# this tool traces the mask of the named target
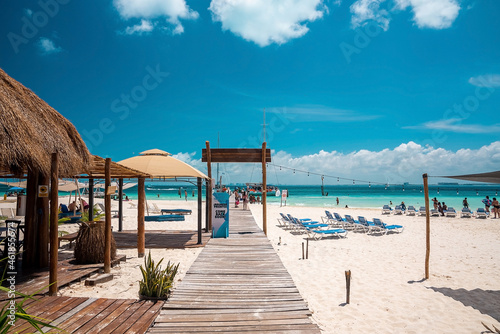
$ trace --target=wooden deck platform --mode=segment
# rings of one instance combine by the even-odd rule
[[[250,212],[232,209],[230,213],[230,231],[229,238],[211,239],[191,267],[182,281],[175,289],[170,299],[166,303],[148,333],[234,333],[239,332],[306,333],[320,333],[319,327],[310,320],[311,313],[287,271],[265,235],[255,222]]]
[[[198,231],[192,231],[154,230],[146,230],[145,235],[145,242],[146,248],[185,248],[204,247],[210,238],[211,233],[202,233],[202,245],[197,244],[198,240]],[[118,248],[137,248],[137,230],[127,230],[120,232],[113,232],[113,236],[116,242]]]
[[[69,285],[71,283],[83,280],[93,274],[102,272],[104,268],[104,264],[87,264],[82,265],[73,263],[73,258],[64,258],[64,254],[59,253],[60,258],[58,262],[58,275],[57,279],[59,288]],[[49,278],[49,269],[47,268],[31,272],[32,273],[24,273],[16,276],[16,290],[27,295],[36,294],[48,294]],[[111,261],[111,265],[115,266],[122,262],[126,261],[126,256],[118,254],[116,258]],[[3,300],[7,298],[7,294],[4,292],[0,292],[0,300]]]
[[[35,300],[29,300],[24,303],[25,309],[29,314],[37,316],[49,321],[63,331],[45,328],[43,332],[50,333],[117,333],[145,333],[158,314],[163,304],[162,301],[155,302],[124,299],[104,299],[88,298],[54,297],[43,296]],[[34,329],[25,321],[17,319],[15,326],[11,328],[10,333],[34,333]],[[8,301],[0,303],[1,307]]]

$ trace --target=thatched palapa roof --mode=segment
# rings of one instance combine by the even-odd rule
[[[30,90],[12,78],[0,68],[0,171],[9,171],[14,174],[20,174],[25,170],[39,171],[48,176],[50,175],[51,163],[51,153],[59,152],[59,173],[61,177],[70,176],[87,171],[91,158],[89,151],[74,126],[65,118]]]

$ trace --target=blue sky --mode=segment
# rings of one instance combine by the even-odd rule
[[[202,169],[201,151],[207,139],[216,147],[219,134],[221,147],[259,147],[262,141],[263,108],[266,108],[267,139],[275,164],[332,175],[386,182],[419,181],[423,171],[435,175],[497,170],[500,160],[499,121],[500,91],[500,3],[496,1],[421,0],[368,0],[348,1],[294,0],[254,1],[234,0],[190,1],[131,0],[95,1],[43,0],[39,1],[3,1],[1,13],[0,67],[41,97],[73,123],[93,153],[119,161],[149,148],[161,148]],[[243,181],[252,166],[226,166],[234,181]],[[293,183],[311,183],[307,178],[284,173],[282,180]]]

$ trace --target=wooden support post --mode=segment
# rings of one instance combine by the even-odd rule
[[[49,197],[38,197],[37,202],[37,208],[39,221],[38,232],[38,245],[37,249],[38,259],[39,266],[43,268],[49,266]],[[49,178],[46,176],[40,173],[39,178],[39,185],[47,186],[47,190],[48,188]]]
[[[138,238],[137,242],[138,246],[138,257],[144,257],[145,253],[145,225],[144,221],[145,205],[145,178],[139,178],[138,181]]]
[[[23,254],[23,268],[30,268],[37,267],[37,253],[36,255],[37,247],[37,240],[38,230],[36,206],[36,200],[38,189],[37,190],[39,171],[35,172],[28,170],[28,174],[26,190],[27,197],[26,198],[25,223],[24,245],[23,246],[24,251]]]
[[[93,221],[94,217],[94,179],[89,179],[89,221]]]
[[[305,258],[304,253],[304,242],[302,242],[302,260],[306,259]]]
[[[430,250],[430,216],[429,199],[428,180],[428,176],[425,172],[425,174],[423,174],[424,194],[425,198],[426,218],[426,245],[425,268],[425,279],[429,279],[429,272]]]
[[[351,275],[351,271],[349,270],[347,271],[345,271],[346,281],[346,304],[350,304],[350,291]]]
[[[57,283],[58,252],[58,153],[53,153],[51,157],[51,179],[50,202],[50,252],[49,289],[49,295],[53,296],[57,295],[58,288]]]
[[[206,186],[206,192],[205,196],[206,196],[205,215],[206,216],[205,221],[205,232],[208,233],[209,231],[209,213],[210,213],[209,209],[209,205],[208,198],[211,197],[211,192],[209,192],[209,186],[210,180],[205,180]]]
[[[199,176],[197,179],[198,203],[198,240],[197,244],[201,245],[202,243],[202,180]]]
[[[111,269],[111,216],[111,196],[109,193],[109,189],[111,185],[111,176],[110,171],[111,159],[106,157],[105,164],[105,242],[104,265],[104,273],[110,273]]]
[[[266,236],[267,236],[267,186],[266,181],[267,183],[266,164],[266,142],[263,142],[262,147],[262,194],[263,216],[263,230]]]
[[[120,233],[123,229],[123,180],[124,179],[120,178],[118,183],[119,187],[119,207],[118,226],[118,230]]]
[[[308,259],[308,240],[309,240],[307,237],[306,242],[306,259]]]
[[[211,154],[209,141],[206,141],[207,166],[207,170],[209,179],[207,183],[207,195],[206,204],[208,209],[207,211],[208,227],[208,231],[206,232],[212,231],[212,182],[211,161]]]

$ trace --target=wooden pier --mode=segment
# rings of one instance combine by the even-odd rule
[[[310,320],[311,313],[287,271],[264,233],[257,225],[250,212],[232,208],[230,216],[229,238],[211,239],[191,267],[182,281],[175,289],[170,299],[164,305],[158,317],[147,333],[215,333],[260,332],[287,333],[320,333],[319,327]]]

